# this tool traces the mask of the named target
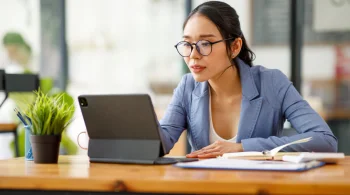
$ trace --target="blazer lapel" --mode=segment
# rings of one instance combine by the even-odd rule
[[[261,108],[263,98],[261,96],[260,98],[252,100],[251,100],[244,98],[242,100],[241,108],[241,112],[238,135],[237,136],[237,142],[240,143],[242,139],[244,139],[251,138],[256,125],[257,121]]]
[[[250,70],[250,67],[241,60],[237,58],[237,62],[240,74],[242,89],[242,96],[241,110],[239,127],[238,129],[237,142],[240,143],[242,139],[246,139],[251,137],[255,128],[259,114],[261,109],[263,97],[257,98],[259,94],[255,84],[254,79]]]
[[[209,145],[209,101],[208,86],[208,82],[199,82],[201,83],[196,83],[196,86],[192,93],[192,101],[190,113],[190,120],[191,120],[190,124],[191,130],[189,133],[191,133],[192,138],[194,146],[196,147],[195,150],[198,150],[208,145]]]

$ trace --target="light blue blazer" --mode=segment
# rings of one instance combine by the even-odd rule
[[[337,152],[337,140],[326,123],[310,106],[301,96],[286,76],[280,70],[269,69],[259,66],[250,67],[238,58],[236,61],[238,66],[241,80],[242,90],[242,97],[240,118],[237,136],[237,143],[242,143],[244,151],[260,151],[269,150],[281,145],[300,139],[308,137],[313,137],[311,141],[286,147],[283,151],[292,152],[296,151],[301,152],[307,151],[322,152]],[[162,140],[167,153],[171,150],[183,131],[187,129],[187,138],[193,151],[201,149],[209,144],[209,97],[208,82],[196,82],[191,74],[185,74],[174,92],[171,102],[168,107],[164,116],[160,122]],[[286,119],[291,123],[293,127],[299,134],[287,137],[281,137],[284,123]]]

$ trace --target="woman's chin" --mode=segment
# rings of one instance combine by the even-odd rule
[[[195,81],[198,82],[203,82],[208,80],[208,78],[202,75],[200,75],[192,73],[192,75]]]

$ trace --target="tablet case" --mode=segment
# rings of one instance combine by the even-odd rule
[[[135,163],[140,164],[167,164],[176,163],[177,161],[173,159],[160,159],[164,154],[165,150],[161,142],[160,131],[158,121],[156,117],[150,96],[146,94],[127,94],[123,95],[79,95],[78,100],[90,140],[89,141],[88,154],[91,162]]]

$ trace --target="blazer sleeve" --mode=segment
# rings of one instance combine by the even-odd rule
[[[177,87],[175,88],[171,102],[168,106],[166,111],[164,117],[159,121],[161,129],[161,135],[162,141],[165,146],[166,153],[168,154],[178,140],[183,131],[187,128],[187,123],[186,118],[187,115],[184,104],[184,97],[187,75],[184,75],[181,80]]]
[[[280,70],[274,70],[272,74],[273,84],[276,97],[281,107],[281,115],[289,121],[293,127],[299,134],[288,137],[279,137],[273,136],[266,138],[253,138],[242,140],[242,144],[245,151],[257,151],[270,150],[274,148],[303,138],[312,137],[312,140],[308,142],[300,144],[295,144],[287,147],[282,151],[289,152],[337,152],[337,138],[335,137],[327,124],[310,106],[301,96],[286,76]]]

